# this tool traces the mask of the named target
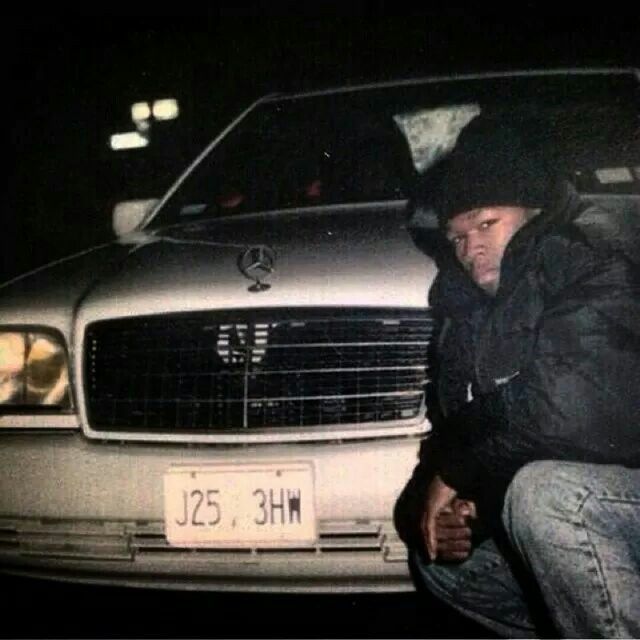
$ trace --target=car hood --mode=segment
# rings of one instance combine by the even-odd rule
[[[32,326],[37,325],[56,328],[68,339],[71,330],[74,312],[83,299],[101,278],[113,273],[131,250],[130,246],[117,243],[110,243],[91,248],[40,267],[0,284],[0,322],[4,325]]]
[[[427,286],[435,271],[432,262],[416,248],[406,227],[404,206],[388,206],[347,211],[314,211],[247,216],[165,229],[157,233],[153,241],[141,244],[127,256],[117,272],[97,283],[83,303],[83,311],[95,318],[134,315],[187,310],[296,306],[368,306],[425,307]],[[271,248],[274,258],[273,271],[263,279],[270,287],[260,292],[253,291],[255,282],[242,273],[239,263],[244,253],[255,245]]]
[[[37,311],[56,309],[59,314],[75,309],[82,325],[100,319],[192,310],[300,306],[341,306],[426,307],[428,287],[436,272],[431,260],[416,248],[407,229],[404,204],[385,205],[300,211],[245,216],[170,227],[132,236],[123,242],[97,248],[14,280],[0,288],[0,310],[18,306],[33,319]],[[264,278],[269,289],[258,292],[251,291],[254,281],[245,276],[239,267],[240,257],[252,246],[269,246],[275,257],[273,272]]]

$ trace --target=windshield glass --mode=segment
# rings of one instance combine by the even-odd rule
[[[151,223],[152,227],[222,216],[293,208],[397,200],[409,197],[413,176],[429,170],[454,144],[460,130],[478,114],[490,115],[519,130],[532,147],[537,147],[557,170],[571,178],[581,192],[593,193],[637,193],[640,182],[639,92],[637,79],[632,73],[620,74],[561,74],[413,83],[288,98],[266,102],[254,109],[205,157],[170,198]]]

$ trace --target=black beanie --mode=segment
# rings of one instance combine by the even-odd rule
[[[484,120],[480,117],[472,121],[461,133],[453,150],[435,169],[435,174],[429,181],[430,199],[442,228],[454,215],[485,206],[520,206],[528,208],[542,208],[549,196],[553,181],[542,161],[530,150],[526,148],[522,139],[515,130],[498,122]]]

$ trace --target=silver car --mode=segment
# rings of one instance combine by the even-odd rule
[[[252,591],[398,591],[412,589],[405,550],[391,523],[394,503],[415,464],[419,444],[431,429],[427,415],[431,342],[437,327],[426,298],[437,268],[427,251],[435,224],[429,206],[411,201],[411,182],[416,175],[430,170],[454,145],[461,128],[482,112],[516,125],[589,197],[601,200],[613,216],[589,223],[633,227],[639,215],[638,70],[600,69],[515,73],[416,80],[263,98],[243,113],[207,148],[159,202],[123,203],[114,212],[116,239],[0,285],[0,566],[5,572],[74,581],[168,588]]]

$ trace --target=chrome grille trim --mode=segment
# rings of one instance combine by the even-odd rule
[[[416,424],[424,419],[424,388],[428,381],[427,354],[434,325],[428,310],[368,309],[314,309],[293,311],[260,309],[222,312],[195,312],[100,321],[86,327],[83,379],[90,435],[133,439],[153,435],[169,438],[212,437],[238,434],[284,432],[294,429],[301,435],[314,429],[342,427],[355,430],[373,426]]]
[[[24,556],[47,558],[72,558],[78,560],[111,560],[135,562],[137,557],[152,555],[171,556],[189,555],[195,558],[207,558],[214,562],[259,562],[260,558],[281,555],[319,555],[340,552],[372,552],[380,555],[385,562],[406,562],[407,554],[404,545],[399,539],[390,521],[319,521],[319,540],[312,546],[279,548],[197,549],[185,549],[169,545],[164,535],[164,524],[160,521],[147,522],[123,521],[82,521],[74,520],[51,522],[34,519],[1,519],[0,524],[0,554],[7,552]]]

